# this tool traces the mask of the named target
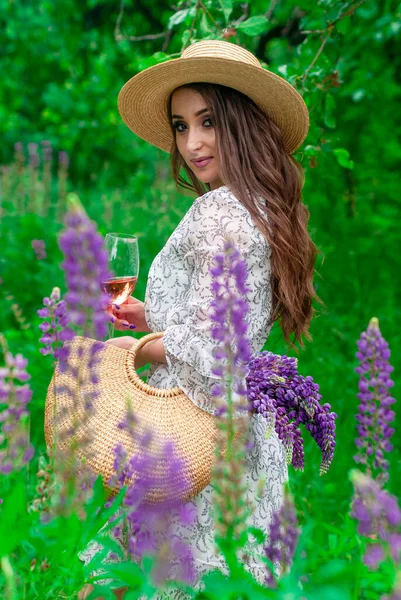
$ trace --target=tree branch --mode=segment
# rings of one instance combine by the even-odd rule
[[[312,34],[325,33],[328,29],[332,29],[335,25],[337,23],[344,18],[353,14],[366,0],[360,0],[356,5],[352,6],[352,1],[348,7],[344,7],[344,9],[349,8],[335,19],[333,21],[329,21],[326,29],[320,30],[303,30],[299,33],[306,34]]]
[[[305,84],[308,74],[316,62],[329,38],[332,30],[330,29],[327,34],[325,38],[324,38],[320,47],[312,62],[307,69],[304,74],[302,80],[302,89],[301,94],[303,94],[305,89]]]
[[[147,34],[140,36],[127,36],[122,34],[120,29],[122,20],[124,13],[124,0],[121,0],[120,10],[118,15],[114,32],[114,36],[116,41],[126,40],[134,42],[149,40],[154,40],[158,39],[167,38],[167,45],[171,35],[171,31],[166,31],[155,34]],[[166,42],[163,47],[165,46]]]
[[[266,19],[269,20],[270,20],[271,17],[279,1],[280,0],[271,0],[270,5],[268,10],[265,14]]]

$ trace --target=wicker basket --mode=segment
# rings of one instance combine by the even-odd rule
[[[117,443],[122,444],[129,457],[145,452],[160,458],[165,442],[173,442],[178,454],[184,459],[184,472],[172,478],[165,460],[158,460],[155,476],[161,485],[148,491],[147,502],[156,503],[165,499],[166,482],[169,487],[169,495],[180,501],[185,501],[196,495],[210,483],[219,431],[216,417],[201,409],[178,387],[167,389],[154,388],[143,382],[136,372],[135,363],[137,350],[149,341],[163,336],[162,332],[148,334],[137,341],[129,351],[106,343],[99,353],[100,361],[96,368],[99,378],[97,385],[90,383],[80,387],[78,379],[69,373],[61,373],[57,365],[48,389],[45,407],[44,429],[48,453],[51,453],[56,429],[56,450],[67,451],[73,439],[76,443],[75,458],[85,463],[94,474],[101,474],[108,493],[113,495],[118,492],[119,486],[108,485],[109,480],[115,473],[113,466],[115,456],[114,449]],[[69,366],[78,370],[80,381],[90,381],[87,363],[91,349],[98,341],[77,335],[72,341],[67,343],[70,350]],[[134,427],[138,435],[132,436],[117,425],[126,419],[128,398],[138,423]],[[100,393],[93,403],[94,408],[88,413],[85,409],[85,395],[96,390]],[[138,442],[147,431],[153,432],[151,444],[145,448]],[[134,483],[134,477],[125,483]],[[184,477],[187,486],[181,485]],[[224,447],[219,450],[224,456]],[[88,431],[91,439],[87,443]],[[57,385],[57,403],[55,391]],[[169,482],[164,481],[169,476]]]

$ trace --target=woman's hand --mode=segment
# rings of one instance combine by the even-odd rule
[[[145,319],[144,303],[131,296],[122,304],[117,309],[117,305],[113,304],[106,309],[111,318],[115,318],[114,325],[115,329],[121,331],[131,329],[140,332],[150,332]]]
[[[130,336],[123,336],[121,337],[108,339],[105,343],[110,344],[123,349],[128,350],[132,348],[139,340]]]
[[[131,349],[134,345],[138,344],[139,340],[130,336],[120,336],[122,337],[108,339],[105,343],[113,345],[122,349],[127,350]],[[146,345],[141,347],[138,351],[136,355],[135,364],[135,368],[139,369],[149,362],[148,358],[146,356],[143,351],[143,350]]]

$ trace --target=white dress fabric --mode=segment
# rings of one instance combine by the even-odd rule
[[[145,318],[151,332],[164,332],[163,341],[167,363],[152,363],[147,381],[149,385],[160,388],[180,387],[198,407],[212,414],[216,411],[216,401],[211,394],[211,387],[219,378],[210,371],[216,363],[211,351],[219,343],[211,337],[210,306],[214,296],[210,288],[212,278],[209,272],[215,254],[223,250],[225,240],[231,238],[246,264],[249,292],[246,298],[249,308],[246,318],[248,325],[247,335],[250,340],[253,354],[261,351],[270,332],[269,319],[271,312],[270,264],[271,249],[253,221],[248,209],[234,196],[226,185],[197,198],[154,260],[149,271],[145,296]],[[250,422],[248,438],[253,444],[252,450],[248,452],[244,477],[247,499],[255,504],[250,524],[266,532],[274,512],[278,511],[283,501],[283,484],[288,478],[284,449],[274,430],[266,440],[267,421],[259,415],[254,415]],[[178,513],[170,528],[184,541],[191,545],[198,579],[210,569],[219,567],[225,570],[215,546],[212,500],[213,487],[209,485],[189,502],[196,516],[192,525],[182,525]],[[265,570],[262,564],[251,558],[246,567],[260,582],[264,582]],[[173,600],[183,600],[187,596],[178,589],[167,596]],[[262,553],[262,547],[255,543],[252,549]]]

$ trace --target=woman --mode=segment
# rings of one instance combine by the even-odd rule
[[[172,172],[177,185],[196,192],[197,198],[152,264],[149,272],[144,304],[131,297],[123,306],[110,309],[117,329],[122,330],[134,325],[137,331],[164,331],[164,337],[148,342],[137,354],[137,368],[150,363],[149,385],[161,388],[179,387],[202,409],[212,413],[217,409],[210,388],[217,378],[212,374],[214,341],[211,336],[209,314],[212,298],[210,269],[214,255],[222,249],[226,238],[230,237],[246,262],[249,288],[248,334],[254,354],[261,350],[275,321],[279,320],[285,340],[294,348],[290,335],[303,346],[302,338],[311,339],[308,329],[313,315],[312,300],[317,298],[312,283],[316,249],[307,231],[308,211],[301,201],[302,169],[291,155],[306,138],[309,122],[306,105],[293,87],[281,78],[261,68],[257,59],[246,50],[227,42],[207,40],[193,44],[183,52],[180,59],[169,61],[143,71],[128,81],[119,94],[119,111],[131,130],[154,145],[171,153]],[[247,458],[247,500],[256,503],[251,522],[266,532],[272,515],[281,505],[287,472],[284,450],[275,432],[266,440],[266,421],[259,415],[253,415],[249,437],[254,446]],[[193,549],[198,578],[214,567],[224,568],[213,544],[212,489],[210,485],[189,502],[196,513],[195,522],[183,529],[177,520],[179,534]],[[251,558],[246,566],[263,583],[264,569]],[[135,341],[127,335],[107,342],[128,349]],[[258,488],[261,477],[266,480],[259,497]],[[178,590],[171,598],[185,598]],[[179,174],[183,167],[189,183]]]

